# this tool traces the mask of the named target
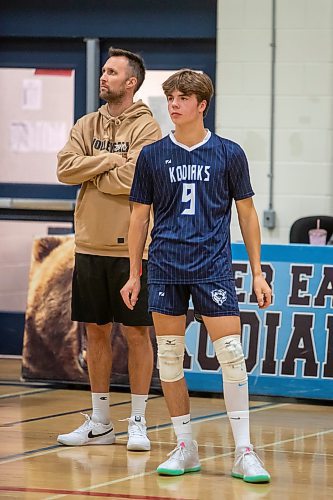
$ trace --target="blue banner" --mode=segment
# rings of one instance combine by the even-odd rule
[[[242,340],[248,373],[250,394],[268,395],[331,400],[333,396],[333,246],[289,245],[262,245],[262,267],[273,293],[272,305],[266,310],[259,310],[252,288],[252,279],[245,245],[236,243],[232,245],[233,269],[242,322]],[[189,389],[193,391],[216,392],[223,390],[221,371],[212,346],[204,326],[192,320],[194,311],[190,311],[186,336],[185,374]]]

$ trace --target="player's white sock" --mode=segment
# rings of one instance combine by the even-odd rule
[[[220,338],[214,342],[214,348],[222,369],[224,398],[227,411],[232,430],[236,447],[250,446],[249,415],[249,407],[248,384],[244,356],[239,334],[235,334]]]
[[[110,422],[109,396],[109,393],[91,393],[93,410],[91,418],[94,422],[105,424],[109,424]]]
[[[240,387],[237,383],[223,382],[224,394],[224,398],[227,411],[232,430],[236,448],[250,445],[249,413],[248,390],[248,385],[247,383],[241,386]]]
[[[131,394],[131,417],[136,416],[145,417],[145,412],[148,399],[148,395],[143,395]]]
[[[192,440],[192,432],[190,418],[190,414],[188,414],[181,416],[171,417],[174,429],[177,439],[177,444],[184,441],[185,442],[191,442]]]

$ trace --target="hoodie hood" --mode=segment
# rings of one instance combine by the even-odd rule
[[[105,118],[107,122],[107,127],[109,123],[114,122],[118,126],[126,119],[134,120],[143,115],[147,115],[151,117],[153,116],[149,108],[142,100],[138,100],[138,101],[134,103],[128,108],[120,115],[115,117],[111,116],[108,110],[108,105],[107,103],[101,106],[97,111]]]
[[[126,137],[129,130],[137,126],[134,124],[141,121],[141,124],[150,122],[153,118],[152,113],[147,105],[140,100],[138,100],[129,107],[121,114],[115,117],[110,115],[107,103],[101,106],[97,112],[99,118],[100,125],[103,130],[103,139],[110,138],[112,142],[119,141],[123,141],[124,133]]]

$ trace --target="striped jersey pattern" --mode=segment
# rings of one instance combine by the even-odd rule
[[[204,140],[200,143],[190,147],[177,142],[172,132],[162,139],[143,148],[138,159],[130,196],[130,201],[153,206],[154,222],[148,260],[148,283],[167,284],[180,284],[203,283],[232,278],[230,235],[230,224],[232,199],[239,200],[254,196],[250,181],[248,163],[244,152],[238,144],[208,131]]]

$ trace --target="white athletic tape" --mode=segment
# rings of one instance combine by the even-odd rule
[[[213,342],[213,343],[217,358],[221,366],[224,381],[232,383],[244,383],[248,380],[242,345],[240,341],[240,335],[231,335],[229,336],[223,337]]]
[[[160,380],[166,382],[174,382],[184,378],[183,363],[185,348],[185,340],[184,336],[173,336],[169,335],[167,336],[157,336],[158,354],[159,366]]]

